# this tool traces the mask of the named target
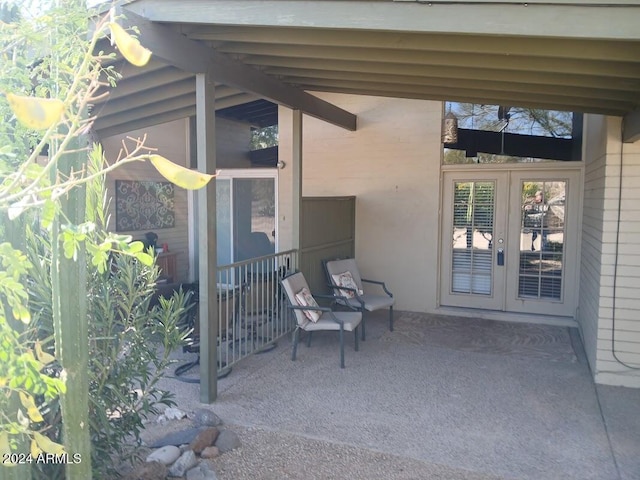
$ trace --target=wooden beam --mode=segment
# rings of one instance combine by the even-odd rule
[[[581,97],[588,97],[626,102],[633,98],[640,104],[640,93],[634,91],[632,95],[628,92],[613,90],[602,85],[598,88],[588,88],[575,86],[555,85],[545,85],[513,82],[502,80],[480,80],[470,74],[465,79],[441,77],[431,77],[407,75],[398,70],[397,74],[381,74],[370,72],[367,76],[367,81],[374,82],[405,85],[418,85],[434,87],[447,87],[463,89],[476,89],[501,92],[524,93],[544,95],[557,95]],[[300,83],[303,78],[307,84],[313,83],[317,80],[347,80],[359,83],[362,79],[362,73],[336,70],[297,69],[276,67],[267,69],[268,74],[278,75],[285,82]]]
[[[135,111],[149,105],[158,105],[171,100],[185,96],[192,96],[193,99],[191,103],[195,105],[195,94],[196,88],[194,79],[190,77],[180,81],[131,94],[114,98],[110,97],[107,101],[100,104],[100,117],[107,117],[110,115],[123,112]],[[146,111],[144,115],[149,115]]]
[[[623,119],[623,126],[622,141],[625,143],[632,143],[637,142],[640,138],[640,111],[638,109],[634,111],[625,115]]]
[[[198,242],[199,282],[200,372],[200,399],[202,403],[212,403],[217,398],[217,339],[219,327],[217,292],[216,201],[216,181],[212,180],[206,186],[197,192],[198,212]],[[196,79],[196,123],[197,165],[198,171],[211,174],[216,173],[215,89],[212,78],[207,74],[197,74]]]
[[[111,125],[102,125],[98,122],[93,126],[99,138],[105,138],[126,133],[172,121],[189,117],[195,115],[196,111],[195,105],[173,110],[168,110],[162,113],[154,115],[153,117],[144,117],[123,122],[117,122]]]
[[[640,53],[635,61],[619,61],[589,60],[566,58],[553,58],[522,55],[508,55],[433,51],[400,50],[388,48],[351,48],[324,46],[275,45],[252,43],[231,43],[219,46],[218,51],[234,55],[262,55],[305,58],[329,59],[353,61],[371,61],[439,66],[475,68],[498,68],[510,71],[537,72],[546,72],[558,75],[565,74],[599,75],[608,77],[637,79],[640,75]],[[640,48],[640,41],[636,48]]]
[[[109,115],[104,115],[98,110],[92,113],[99,115],[94,126],[98,130],[108,127],[114,126],[120,123],[125,123],[146,118],[153,122],[152,116],[161,115],[166,112],[183,109],[195,106],[195,95],[191,94],[186,94],[162,102],[143,106],[130,110],[116,112]]]
[[[336,87],[324,86],[309,90],[334,93],[376,96],[434,101],[451,101],[469,103],[515,105],[526,108],[537,108],[549,110],[556,110],[619,116],[625,115],[629,109],[613,110],[609,107],[588,106],[588,109],[583,105],[563,104],[551,103],[542,97],[523,102],[521,98],[517,97],[498,99],[491,98],[471,92],[467,95],[463,95],[459,92],[455,91],[440,92],[392,91],[384,89],[353,87]]]
[[[350,89],[364,95],[375,95],[370,92],[387,92],[384,96],[396,96],[413,95],[417,98],[424,98],[454,100],[458,97],[476,98],[476,103],[484,103],[502,105],[513,105],[524,106],[544,102],[551,105],[556,105],[552,109],[575,111],[605,111],[612,115],[619,115],[632,109],[634,104],[630,101],[616,101],[567,95],[538,95],[533,93],[487,90],[476,88],[433,87],[425,84],[414,84],[406,85],[391,83],[382,83],[373,81],[363,80],[355,84],[350,81],[343,80],[292,78],[291,80],[307,90],[314,91],[331,91],[329,89],[343,91]]]
[[[217,81],[260,96],[293,109],[299,109],[311,116],[352,131],[356,129],[356,116],[338,107],[298,89],[287,85],[257,70],[213,50],[202,43],[190,40],[166,26],[152,23],[146,19],[125,10],[127,20],[122,22],[124,26],[136,25],[140,31],[140,42],[152,50],[153,54],[164,61],[181,69],[195,73],[208,72]]]
[[[465,129],[459,128],[458,133],[458,142],[454,144],[443,144],[447,148],[465,150],[468,157],[477,156],[477,152],[513,156],[539,158],[564,161],[579,160],[573,157],[573,140],[569,139],[507,133],[502,134],[498,132]]]
[[[215,25],[198,25],[188,30],[188,36],[193,39],[211,41],[221,44],[226,42],[255,43],[276,45],[321,46],[348,48],[378,48],[421,51],[435,51],[453,53],[465,53],[527,56],[614,61],[638,61],[638,41],[612,41],[581,39],[526,37],[499,35],[477,35],[473,36],[456,34],[349,30],[281,27],[234,27]]]
[[[471,77],[480,81],[503,81],[508,78],[509,82],[529,84],[559,86],[574,86],[588,88],[600,88],[607,86],[612,89],[623,91],[636,92],[640,89],[640,81],[636,79],[623,79],[604,76],[569,74],[558,75],[552,72],[521,72],[503,69],[475,68],[471,71],[466,66],[443,66],[423,65],[412,63],[398,63],[375,61],[341,60],[308,58],[292,58],[269,56],[251,56],[243,59],[244,63],[264,67],[265,73],[271,74],[276,68],[299,69],[328,70],[348,72],[356,72],[367,75],[374,73],[378,74],[407,75],[466,80]]]
[[[137,118],[133,118],[127,121],[119,120],[109,124],[101,123],[99,118],[94,127],[100,138],[104,138],[125,133],[184,118],[192,117],[196,114],[195,99],[195,94],[193,104],[185,107],[154,114],[153,116],[144,116]],[[238,105],[259,99],[257,96],[240,92],[239,94],[231,95],[218,99],[217,97],[215,103],[216,111],[225,108]]]
[[[622,40],[637,40],[640,21],[640,5],[636,2],[539,2],[535,1],[485,2],[389,2],[325,0],[308,1],[282,0],[182,0],[178,3],[153,0],[137,0],[126,7],[154,21],[199,24],[236,25],[279,27],[295,27],[450,33],[477,35],[505,35],[559,38],[586,38]]]
[[[115,88],[110,89],[110,93],[107,101],[112,101],[118,98],[148,90],[158,87],[164,87],[191,77],[195,90],[195,80],[192,73],[182,71],[173,67],[166,66],[163,69],[143,75],[132,77],[124,77],[118,81]]]

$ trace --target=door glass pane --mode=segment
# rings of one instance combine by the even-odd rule
[[[561,300],[564,262],[565,215],[566,199],[566,181],[523,181],[521,185],[522,199],[521,214],[519,269],[519,284],[518,294],[519,298],[532,298]]]
[[[455,182],[454,186],[452,248],[452,278],[451,291],[455,293],[463,293],[487,295],[492,295],[492,245],[494,233],[495,183],[490,181],[481,182]]]
[[[273,178],[243,178],[234,180],[233,188],[234,206],[234,249],[236,262],[275,253],[275,182]]]

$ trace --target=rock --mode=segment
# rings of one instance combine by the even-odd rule
[[[212,471],[206,463],[202,462],[196,467],[188,471],[186,476],[187,480],[217,480],[217,477],[214,471]]]
[[[166,419],[171,420],[178,420],[183,418],[187,416],[186,412],[184,412],[177,408],[171,407],[167,407],[163,413]]]
[[[220,455],[220,452],[217,446],[211,446],[207,447],[201,452],[200,456],[205,459],[210,459],[215,458]]]
[[[222,424],[222,420],[213,412],[207,409],[202,408],[195,411],[194,414],[193,419],[196,424],[204,426],[218,426]]]
[[[138,465],[134,470],[121,478],[121,480],[165,480],[168,474],[168,470],[167,466],[159,462],[150,462]]]
[[[199,466],[197,466],[187,472],[186,476],[186,480],[205,480],[205,479],[204,475]]]
[[[192,442],[199,432],[203,430],[203,427],[193,427],[186,429],[171,433],[157,440],[150,442],[149,447],[153,448],[157,448],[168,445],[173,445],[178,446],[184,444],[188,444]]]
[[[195,454],[192,450],[188,450],[181,455],[169,469],[169,475],[176,477],[180,477],[184,476],[187,471],[191,469],[199,463],[195,455]]]
[[[146,457],[146,462],[159,462],[165,465],[169,465],[176,461],[180,456],[181,452],[179,448],[175,446],[171,445],[167,445],[160,448],[154,451]]]
[[[164,413],[157,418],[157,423],[163,423],[170,420],[179,420],[187,416],[186,412],[183,411],[177,408],[169,407],[165,409]]]
[[[228,429],[225,429],[219,433],[215,446],[218,447],[220,453],[225,453],[234,449],[240,446],[241,444],[240,440],[236,433]]]
[[[213,445],[218,437],[219,433],[218,429],[215,427],[209,427],[198,434],[195,439],[191,442],[190,447],[195,453],[200,454],[205,448]]]

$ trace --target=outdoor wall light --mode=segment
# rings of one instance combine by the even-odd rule
[[[458,139],[458,120],[456,116],[450,111],[442,118],[441,135],[441,142],[447,144],[453,144],[457,143]]]

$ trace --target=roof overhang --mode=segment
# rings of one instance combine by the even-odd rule
[[[155,103],[164,102],[181,115],[194,106],[195,96],[187,92],[190,73],[210,72],[223,102],[246,101],[264,98],[350,129],[355,129],[355,116],[309,93],[321,91],[445,101],[445,100],[593,113],[625,117],[625,141],[640,137],[639,115],[640,97],[640,1],[584,0],[533,0],[526,3],[506,0],[482,1],[450,1],[262,0],[136,0],[123,3],[127,23],[139,27],[141,42],[154,52],[155,73],[136,82],[125,76],[114,93],[115,99],[120,89],[162,82],[157,77],[166,76],[165,92],[176,90],[171,100],[158,91]],[[187,94],[194,99],[188,107]]]

